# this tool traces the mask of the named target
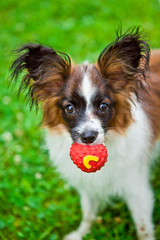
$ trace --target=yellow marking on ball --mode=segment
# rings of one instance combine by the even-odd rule
[[[89,155],[85,156],[83,159],[83,163],[86,168],[89,169],[92,167],[89,163],[91,161],[93,161],[98,162],[99,160],[99,158],[95,156]]]

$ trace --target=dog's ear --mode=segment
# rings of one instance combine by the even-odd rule
[[[117,33],[117,38],[115,42],[107,46],[102,52],[99,57],[97,65],[101,73],[110,85],[115,91],[124,90],[135,91],[139,82],[142,86],[142,83],[145,78],[146,70],[148,69],[149,55],[149,47],[147,43],[143,39],[142,41],[141,35],[138,28],[128,31],[125,34]]]
[[[28,96],[31,101],[31,106],[35,102],[36,104],[48,98],[52,97],[57,96],[61,88],[69,76],[71,69],[71,61],[70,57],[66,54],[59,52],[57,52],[50,48],[42,46],[38,44],[27,44],[15,52],[19,53],[23,52],[13,63],[11,67],[12,73],[11,78],[17,80],[18,76],[22,71],[22,70],[27,69],[27,72],[23,78],[20,85],[19,92],[22,90],[28,89]]]

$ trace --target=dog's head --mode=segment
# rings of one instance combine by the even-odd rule
[[[131,103],[133,94],[138,94],[139,88],[142,86],[148,64],[149,48],[145,41],[141,39],[139,31],[137,29],[133,31],[118,35],[116,40],[105,48],[100,55],[96,63],[92,64],[85,63],[80,65],[75,65],[67,54],[55,51],[53,49],[36,44],[28,44],[21,48],[19,52],[25,52],[12,64],[12,78],[17,79],[18,75],[23,69],[27,69],[27,73],[21,81],[20,90],[28,88],[28,95],[31,101],[31,105],[34,103],[38,104],[42,102],[43,112],[43,124],[51,129],[62,125],[69,131],[74,141],[83,144],[94,144],[103,143],[106,132],[110,130],[118,132],[124,132],[132,122]]]

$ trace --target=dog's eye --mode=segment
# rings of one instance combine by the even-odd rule
[[[103,113],[107,112],[107,111],[109,107],[106,103],[102,102],[99,107],[100,112]]]
[[[75,113],[75,109],[73,105],[71,104],[67,104],[69,105],[65,106],[65,112],[69,115],[73,115],[71,114]]]

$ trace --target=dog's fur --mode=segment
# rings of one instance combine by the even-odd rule
[[[56,52],[53,49],[36,44],[27,44],[18,51],[23,52],[12,65],[12,78],[17,78],[19,73],[24,69],[28,70],[21,82],[20,90],[29,89],[27,94],[32,103],[41,104],[43,111],[43,124],[47,131],[47,135],[46,139],[51,159],[64,179],[77,189],[81,197],[81,203],[83,215],[82,221],[78,229],[65,237],[65,240],[79,240],[89,232],[92,224],[100,208],[104,207],[111,196],[118,196],[125,200],[130,210],[137,229],[138,238],[141,240],[154,240],[154,229],[152,221],[153,197],[149,181],[149,175],[151,163],[150,158],[151,153],[160,136],[160,51],[152,51],[149,62],[149,48],[147,43],[143,39],[138,29],[133,29],[135,30],[118,35],[116,40],[105,48],[99,57],[96,63],[90,65],[86,62],[80,65],[75,65],[67,54]],[[95,173],[87,173],[83,172],[74,165],[70,159],[69,154],[70,147],[73,141],[83,144],[94,144],[105,143],[108,150],[108,161],[103,168]],[[150,65],[151,73],[149,70],[148,65]]]

